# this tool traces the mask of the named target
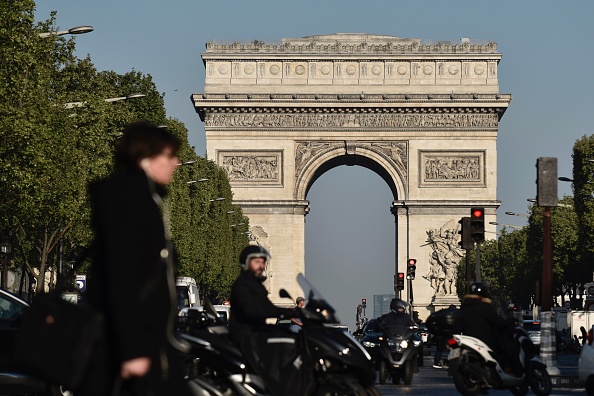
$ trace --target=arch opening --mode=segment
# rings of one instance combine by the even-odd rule
[[[390,205],[394,195],[393,190],[382,176],[375,170],[363,165],[350,166],[346,163],[337,160],[331,162],[319,171],[309,187],[307,197],[311,205],[311,212],[306,216],[305,233],[305,272],[307,277],[322,293],[336,310],[341,321],[347,325],[352,332],[356,329],[355,324],[356,309],[362,298],[367,299],[366,318],[374,318],[374,295],[393,294],[393,277],[396,253],[395,248],[395,228],[394,217],[390,212]]]

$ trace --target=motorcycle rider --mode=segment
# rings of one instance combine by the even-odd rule
[[[232,287],[230,296],[231,310],[229,327],[231,340],[237,345],[241,345],[241,340],[250,333],[253,329],[265,326],[267,318],[275,318],[287,313],[287,309],[277,307],[267,298],[268,292],[263,283],[266,278],[264,271],[271,255],[264,247],[257,245],[249,245],[242,250],[239,260],[241,272]]]
[[[408,331],[410,327],[417,327],[411,316],[406,311],[408,304],[401,299],[393,298],[390,304],[390,312],[380,317],[379,323],[380,329],[388,335],[403,335]]]
[[[492,302],[488,288],[486,284],[480,282],[476,282],[470,285],[469,294],[464,296],[461,306],[462,317],[464,321],[463,334],[480,339],[492,349],[497,355],[505,371],[510,374],[517,370],[519,366],[517,359],[513,354],[515,350],[511,337],[498,336],[498,333],[515,326],[516,322],[516,318],[509,318],[505,319],[498,314]]]

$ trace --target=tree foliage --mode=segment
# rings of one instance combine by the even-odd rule
[[[143,120],[156,124],[165,124],[182,140],[181,159],[197,161],[194,165],[181,167],[170,188],[170,195],[165,210],[174,244],[179,254],[182,274],[196,277],[208,292],[226,295],[235,272],[238,252],[247,242],[247,236],[230,224],[247,221],[239,208],[229,215],[232,205],[231,189],[225,173],[212,162],[197,156],[187,140],[187,130],[181,122],[167,118],[164,103],[164,95],[158,91],[150,76],[134,70],[121,74],[111,71],[97,71],[89,56],[81,60],[75,56],[75,40],[57,36],[39,37],[40,32],[57,31],[55,11],[45,22],[34,23],[35,2],[28,0],[18,0],[0,4],[0,58],[0,203],[0,233],[12,239],[15,263],[37,278],[37,290],[43,290],[47,270],[54,272],[61,259],[71,259],[78,248],[92,244],[87,186],[90,181],[107,176],[112,170],[112,157],[119,133],[130,122]],[[133,93],[145,94],[144,98],[107,102],[106,98],[121,98]],[[189,179],[206,176],[210,182],[188,184]],[[225,201],[210,203],[210,197],[226,197]]]

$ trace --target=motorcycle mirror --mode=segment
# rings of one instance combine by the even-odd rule
[[[283,288],[282,287],[279,291],[279,296],[282,298],[287,298],[292,299],[291,295]]]

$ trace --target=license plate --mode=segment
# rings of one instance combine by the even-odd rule
[[[457,358],[459,357],[461,352],[460,349],[461,348],[458,348],[450,350],[448,360],[452,360]]]

